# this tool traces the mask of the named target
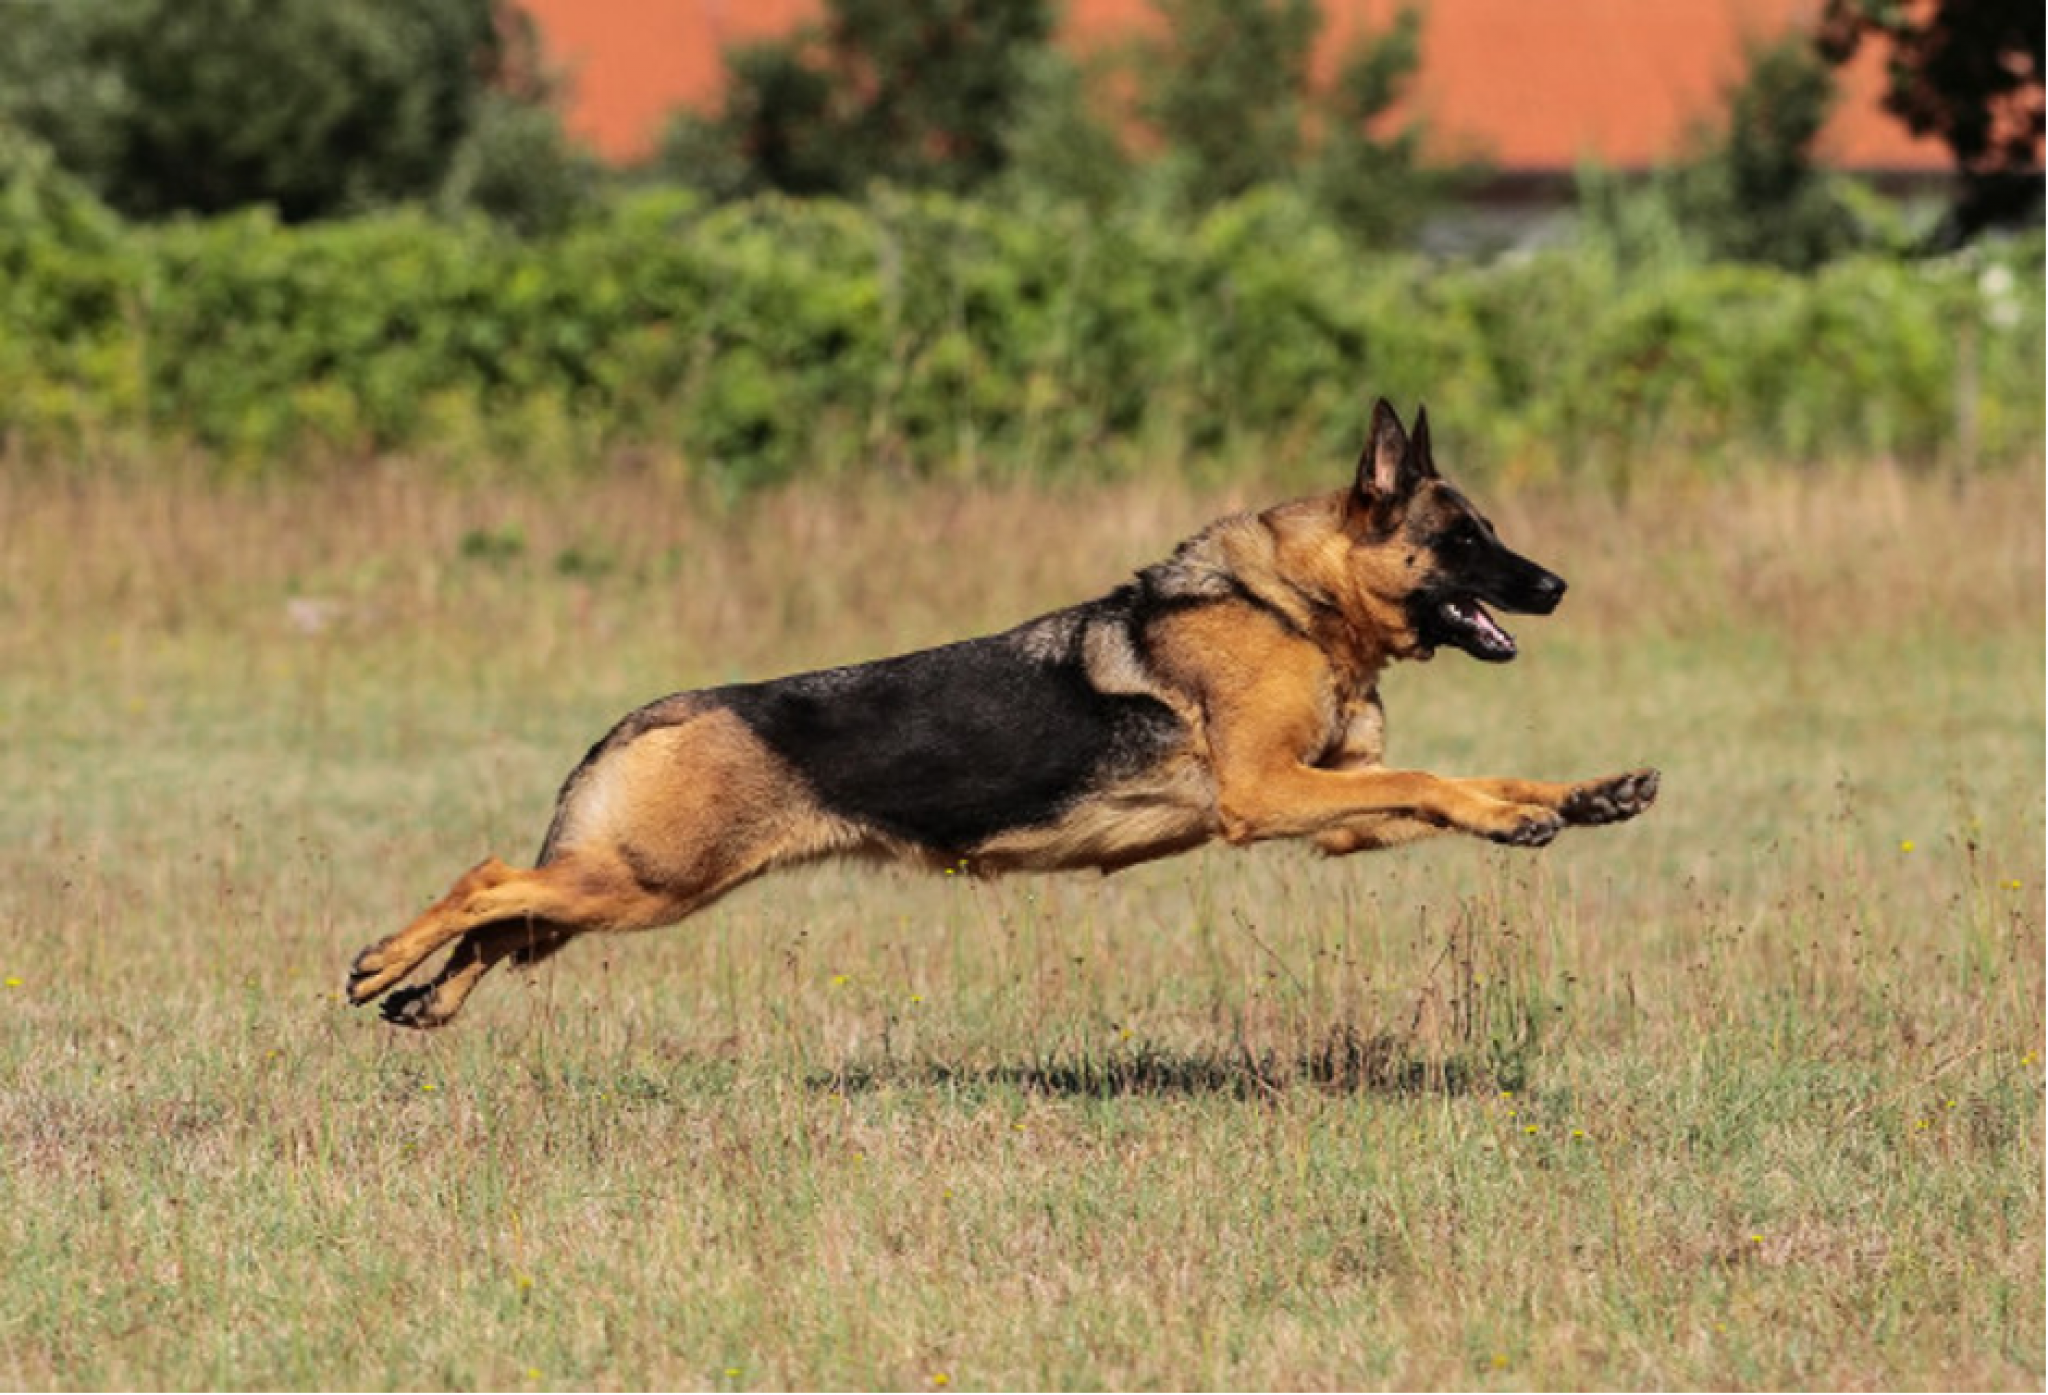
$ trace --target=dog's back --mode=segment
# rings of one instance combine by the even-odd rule
[[[659,777],[701,785],[708,746],[750,748],[763,784],[778,786],[786,833],[774,862],[859,852],[990,872],[1019,867],[1118,866],[1211,837],[1214,821],[1191,774],[1201,763],[1198,699],[1156,661],[1161,620],[1194,606],[1255,604],[1221,556],[1220,534],[1260,526],[1244,515],[1216,525],[1108,596],[1044,616],[1001,633],[871,662],[669,696],[631,714],[600,742],[565,783],[541,859],[544,863],[593,838],[616,838],[624,831],[602,812],[618,805],[626,751],[661,732],[682,766]],[[1172,818],[1145,820],[1119,838],[1100,827],[1081,837],[1068,825],[1092,803],[1107,800],[1124,812],[1159,797],[1165,785],[1175,789]]]

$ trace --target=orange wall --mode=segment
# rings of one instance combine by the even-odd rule
[[[1744,44],[1811,21],[1821,0],[1430,0],[1425,8],[1423,63],[1412,100],[1443,151],[1479,156],[1504,169],[1562,169],[1590,156],[1619,167],[1640,167],[1674,155],[1690,128],[1713,117],[1720,92],[1742,73]],[[571,79],[570,127],[605,156],[626,161],[649,151],[667,113],[678,105],[710,106],[721,88],[723,47],[780,34],[823,12],[820,0],[526,0],[554,61]],[[1878,107],[1882,64],[1868,48],[1847,75],[1845,96],[1823,141],[1823,156],[1843,167],[1943,171],[1950,163],[1939,142],[1916,139]],[[1096,48],[1158,23],[1147,0],[1070,0],[1063,40],[1079,50]],[[1396,0],[1326,0],[1325,60],[1364,25],[1384,22]]]

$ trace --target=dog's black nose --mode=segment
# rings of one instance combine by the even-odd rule
[[[1545,614],[1554,609],[1561,600],[1567,588],[1567,583],[1558,575],[1545,571],[1539,575],[1534,584],[1540,610]]]

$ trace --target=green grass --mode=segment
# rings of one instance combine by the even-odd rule
[[[194,485],[0,484],[0,1383],[11,1386],[1794,1387],[2039,1388],[2043,1374],[2043,508],[2038,464],[1959,487],[1878,471],[1646,492],[1628,504],[1532,495],[1491,500],[1505,535],[1573,580],[1559,615],[1517,625],[1525,656],[1505,671],[1447,658],[1389,681],[1394,759],[1456,772],[1573,775],[1658,763],[1665,794],[1646,819],[1516,854],[1461,840],[1331,862],[1290,847],[1211,851],[1113,876],[982,882],[832,866],[762,882],[680,929],[574,947],[540,975],[495,977],[446,1034],[401,1036],[336,1001],[347,957],[402,922],[481,855],[530,856],[561,775],[621,710],[671,688],[856,658],[999,625],[1104,588],[1231,501],[1128,486],[1100,494],[796,493],[716,515],[646,480],[615,480],[586,497],[449,492],[391,467],[351,484],[216,494]]]

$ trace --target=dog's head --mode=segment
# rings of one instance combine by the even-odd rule
[[[1353,535],[1360,563],[1390,579],[1411,638],[1407,656],[1426,659],[1439,647],[1454,647],[1486,662],[1507,662],[1517,654],[1515,641],[1487,610],[1488,605],[1507,613],[1548,614],[1556,608],[1566,589],[1564,579],[1503,546],[1491,524],[1459,490],[1442,479],[1432,458],[1426,412],[1418,407],[1412,437],[1383,398],[1375,406],[1370,433],[1346,507],[1346,530]]]

